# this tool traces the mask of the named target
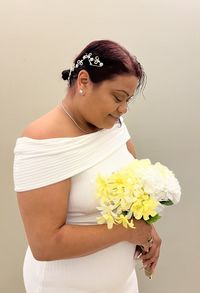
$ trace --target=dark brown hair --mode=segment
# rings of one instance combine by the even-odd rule
[[[88,44],[75,59],[73,64],[76,64],[78,60],[81,60],[85,54],[93,53],[92,54],[93,57],[98,56],[100,61],[104,63],[102,67],[97,67],[89,65],[88,59],[84,59],[83,64],[77,68],[74,68],[69,79],[69,87],[72,87],[76,80],[80,70],[85,69],[88,73],[92,82],[97,84],[110,79],[114,78],[116,75],[127,74],[133,75],[137,77],[139,82],[137,88],[136,93],[144,87],[145,85],[146,76],[140,63],[138,62],[136,57],[131,55],[126,49],[117,43],[113,41],[107,40],[97,40]],[[62,77],[65,81],[69,78],[70,69],[62,71]]]

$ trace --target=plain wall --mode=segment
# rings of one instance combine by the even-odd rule
[[[165,211],[164,216],[156,226],[163,241],[161,254],[157,271],[152,281],[147,280],[140,268],[141,264],[137,265],[140,293],[177,293],[200,292],[199,277],[199,250],[200,246],[199,225],[199,212],[200,200],[199,193],[200,139],[199,120],[200,96],[200,2],[196,0],[187,1],[173,0],[163,1],[153,0],[97,1],[87,0],[81,1],[51,0],[19,1],[1,0],[0,5],[0,82],[1,116],[0,131],[1,135],[0,166],[0,186],[1,190],[0,205],[0,249],[1,257],[0,292],[7,293],[24,293],[22,274],[22,267],[25,250],[27,244],[14,190],[12,172],[15,140],[26,125],[54,107],[64,98],[67,84],[61,80],[60,75],[63,69],[69,68],[75,55],[89,42],[96,39],[110,39],[118,42],[127,48],[131,53],[136,55],[143,65],[148,77],[147,85],[143,96],[139,96],[131,105],[125,120],[136,146],[138,158],[150,158],[153,162],[160,161],[174,171],[182,186],[182,199],[180,204]]]

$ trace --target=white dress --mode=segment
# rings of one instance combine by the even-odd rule
[[[70,192],[68,214],[66,221],[67,224],[88,225],[96,224],[96,218],[99,214],[97,209],[98,203],[96,196],[96,177],[98,173],[105,174],[109,174],[119,169],[127,164],[135,158],[127,151],[126,143],[130,136],[124,123],[121,126],[115,125],[110,129],[106,129],[93,133],[77,137],[67,138],[55,138],[38,140],[25,137],[21,137],[17,139],[14,151],[15,155],[14,162],[14,177],[15,191],[23,191],[45,186],[69,178],[72,180],[72,188]],[[26,252],[23,269],[24,282],[27,293],[138,293],[138,288],[137,279],[135,271],[135,262],[134,258],[135,246],[129,242],[123,241],[94,253],[89,255],[75,258],[52,261],[37,261],[33,256],[29,246]]]

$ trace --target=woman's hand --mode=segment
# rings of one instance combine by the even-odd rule
[[[153,227],[153,226],[149,224],[146,223],[143,219],[139,220],[136,220],[134,217],[133,222],[134,220],[134,226],[136,226],[132,229],[133,228],[128,229],[129,238],[128,241],[134,244],[142,246],[144,251],[148,252],[149,250],[149,242],[148,242],[153,236],[153,231],[152,233]]]
[[[150,247],[148,252],[144,252],[143,255],[138,259],[142,260],[144,267],[146,271],[149,276],[152,275],[155,270],[159,257],[160,254],[161,240],[154,227],[153,225],[152,227],[152,232],[151,236],[153,240],[152,241],[151,247]]]

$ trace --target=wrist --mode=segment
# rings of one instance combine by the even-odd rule
[[[131,242],[131,230],[133,229],[129,228],[126,228],[121,225],[115,225],[115,229],[116,229],[120,239],[118,240],[122,241],[126,241]]]

